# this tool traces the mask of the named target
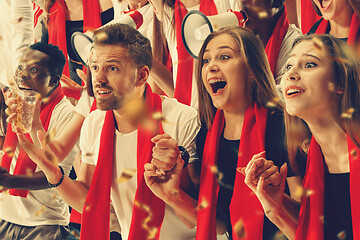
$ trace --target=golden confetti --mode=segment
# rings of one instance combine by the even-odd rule
[[[325,219],[323,215],[321,216],[320,217],[320,222],[322,223],[326,222],[324,221]]]
[[[305,195],[305,197],[310,196],[313,192],[312,190],[301,187],[303,186],[298,186],[295,191],[295,195],[300,197],[304,197]]]
[[[357,156],[357,151],[354,149],[352,149],[350,153],[351,154],[353,158],[357,158],[358,154]]]
[[[268,107],[272,108],[277,106],[280,101],[280,98],[278,97],[276,97],[267,102],[266,107]]]
[[[136,174],[136,169],[123,168],[122,171],[121,175],[117,180],[117,181],[119,184],[129,180],[130,179]]]
[[[52,202],[55,202],[57,198],[57,194],[54,193],[52,196]]]
[[[7,147],[3,150],[11,159],[13,157],[14,153],[13,149],[11,147]]]
[[[58,163],[58,160],[54,154],[47,151],[44,152],[44,153],[46,157],[49,161],[55,165],[59,164]]]
[[[335,84],[333,82],[329,82],[328,87],[329,91],[334,92],[335,90]]]
[[[203,198],[199,205],[198,206],[198,210],[201,210],[206,208],[209,207],[209,204],[207,200]]]
[[[259,19],[262,19],[270,17],[269,16],[268,12],[266,11],[261,11],[257,13],[259,14],[258,15]]]
[[[342,231],[337,234],[337,238],[341,240],[346,239],[346,231]]]
[[[219,171],[218,170],[217,166],[211,166],[210,169],[212,173],[217,174],[219,185],[221,185],[221,186],[229,189],[233,189],[233,186],[230,185],[225,183],[222,181],[224,177],[224,173]]]
[[[26,168],[26,175],[29,176],[33,175],[34,172],[33,171],[31,168]]]
[[[94,155],[94,153],[87,152],[85,155],[86,157],[90,157]]]
[[[80,238],[80,234],[76,231],[75,230],[71,230],[70,233],[70,235],[74,238],[75,238],[79,239]]]
[[[34,214],[37,216],[41,215],[45,210],[45,205],[41,205],[43,206],[39,209],[41,210],[39,210]]]
[[[87,202],[85,202],[84,207],[84,211],[89,211],[91,207],[89,203]]]
[[[137,201],[135,201],[135,206],[140,208],[142,209],[148,213],[148,215],[144,220],[142,224],[142,226],[148,233],[147,239],[154,239],[156,236],[159,229],[155,227],[149,227],[148,224],[152,219],[152,215],[153,215],[151,211],[149,206],[141,203]]]
[[[245,238],[246,236],[246,234],[244,224],[242,220],[243,219],[239,219],[235,224],[233,230],[234,228],[235,235],[236,233],[237,238],[242,239],[240,238]]]
[[[320,50],[323,48],[323,44],[321,40],[317,37],[314,37],[312,40],[316,48]]]
[[[50,97],[47,97],[42,99],[42,103],[46,104],[47,102],[48,104],[49,98]]]
[[[104,31],[99,30],[95,32],[94,35],[95,39],[98,41],[102,42],[106,40],[107,40],[108,36]]]
[[[171,191],[171,194],[176,196],[177,195],[179,194],[179,191],[175,189]]]
[[[340,115],[342,116],[340,117],[350,119],[352,118],[352,114],[353,114],[355,110],[354,108],[350,108],[348,109]]]
[[[0,191],[3,191],[5,188],[2,186],[0,186]]]

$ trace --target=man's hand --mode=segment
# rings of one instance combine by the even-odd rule
[[[151,141],[156,144],[153,148],[153,155],[152,153],[153,158],[151,162],[156,168],[162,171],[168,171],[172,170],[175,166],[178,158],[179,158],[180,154],[178,147],[177,142],[173,139],[167,134],[161,134],[163,135],[158,135],[151,139]]]
[[[8,171],[5,167],[1,167],[0,165],[0,188],[7,189],[11,188],[11,179],[12,175],[8,173]]]

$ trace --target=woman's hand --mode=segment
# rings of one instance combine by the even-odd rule
[[[178,154],[175,167],[172,170],[165,172],[165,175],[159,172],[156,166],[152,163],[146,163],[144,166],[145,171],[144,174],[145,181],[147,185],[154,194],[161,199],[167,203],[172,197],[176,196],[180,189],[180,179],[183,166],[184,162]]]
[[[285,182],[287,174],[287,164],[285,163],[281,168],[279,172],[277,167],[272,163],[274,162],[264,159],[265,152],[261,152],[261,153],[254,155],[252,159],[244,170],[241,171],[245,173],[245,182],[254,193],[255,193],[262,205],[265,213],[269,218],[271,214],[275,214],[281,207],[284,192],[285,188]]]

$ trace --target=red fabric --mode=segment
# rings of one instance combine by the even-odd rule
[[[286,7],[285,7],[283,12],[279,18],[274,29],[272,34],[266,45],[265,49],[268,59],[272,73],[275,75],[276,65],[282,42],[287,32],[289,25],[289,21],[287,18],[287,11]]]
[[[354,12],[351,21],[347,44],[348,42],[348,44],[353,46],[360,42],[360,36],[357,40],[357,37],[360,33],[360,19]],[[320,34],[325,34],[330,22],[324,19],[323,18],[317,29],[315,33]]]
[[[303,196],[302,198],[298,224],[295,239],[304,240],[302,239],[311,240],[324,239],[324,227],[323,223],[324,207],[324,159],[320,147],[314,138],[312,138],[310,145],[307,161],[306,173],[302,184],[304,189],[312,191],[309,196]],[[350,192],[351,210],[353,229],[353,235],[355,240],[360,240],[360,208],[359,204],[360,198],[360,190],[358,186],[360,174],[359,149],[353,143],[348,136],[349,165],[350,163]]]
[[[204,150],[201,175],[197,219],[197,232],[196,239],[203,240],[216,240],[216,210],[219,187],[218,180],[212,169],[216,165],[218,157],[218,149],[220,137],[224,127],[224,116],[222,111],[218,110],[211,128],[207,135]],[[241,219],[244,224],[246,235],[244,239],[253,240],[262,239],[263,227],[263,220],[264,216],[262,206],[255,195],[250,188],[248,188],[244,182],[244,177],[241,173],[236,172],[233,195],[229,209],[230,213],[231,223],[233,227]],[[255,104],[251,104],[246,110],[239,148],[239,153],[237,167],[245,167],[251,159],[253,155],[265,150],[265,134],[267,118],[267,109],[259,106]],[[233,230],[233,239],[239,239],[237,235]]]
[[[66,65],[65,63],[63,74],[70,77],[68,60],[67,59],[68,54],[67,52],[66,29],[66,16],[67,8],[64,0],[57,0],[53,7],[50,9],[48,30],[49,38],[49,43],[57,45],[66,57]],[[101,20],[101,14],[100,5],[98,0],[83,0],[83,31],[86,32],[87,30],[96,29],[102,25]],[[65,95],[76,99],[80,99],[80,93],[66,89]]]
[[[316,21],[320,19],[320,16],[317,15],[312,5],[311,0],[301,0],[301,29],[303,33],[304,34],[308,33]]]
[[[110,187],[111,189],[114,155],[114,143],[115,125],[113,111],[106,111],[105,120],[101,134],[98,161],[84,207],[83,213],[81,233],[81,239],[87,240],[90,239],[109,239]],[[139,146],[137,152],[137,187],[133,209],[129,236],[129,240],[147,239],[148,235],[148,231],[142,227],[144,220],[148,217],[148,213],[135,204],[138,203],[147,205],[152,213],[152,219],[146,224],[150,228],[155,228],[160,229],[164,214],[164,202],[155,196],[147,186],[144,180],[144,164],[151,161],[152,157],[152,149],[154,145],[151,140],[156,134],[163,133],[161,123],[157,122],[156,132],[145,129],[142,125],[138,124],[137,146]],[[150,114],[154,112],[161,112],[161,99],[159,95],[152,93],[151,89],[147,84],[145,95],[145,103]],[[158,231],[154,239],[158,239],[159,235]]]
[[[175,20],[176,37],[178,58],[178,64],[174,97],[180,102],[187,105],[190,105],[191,101],[192,84],[193,70],[193,59],[186,50],[182,39],[181,28],[182,23],[183,19],[187,13],[186,7],[182,4],[180,0],[176,0],[174,8]],[[199,10],[206,15],[217,15],[217,10],[213,0],[201,0]]]
[[[41,104],[40,117],[41,121],[45,131],[47,132],[50,121],[54,107],[60,102],[64,95],[60,86],[59,85],[49,97],[49,101],[45,104]],[[28,156],[25,151],[21,149],[19,153],[13,175],[20,175],[25,174],[34,173],[37,166]],[[7,127],[7,131],[3,147],[3,150],[8,149],[12,149],[14,152],[18,144],[18,139],[16,133],[13,133],[11,123],[9,123]],[[1,165],[9,170],[13,156],[9,156],[6,151],[2,159]],[[12,195],[16,196],[27,197],[28,191],[29,190],[10,189],[9,192]],[[31,138],[29,134],[25,134],[26,138],[31,141]]]

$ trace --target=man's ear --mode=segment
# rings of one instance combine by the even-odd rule
[[[149,76],[149,71],[150,71],[148,67],[146,66],[141,66],[143,67],[138,67],[137,72],[136,80],[136,84],[134,84],[138,87],[143,85],[147,80]]]
[[[51,78],[49,83],[49,87],[55,87],[59,84],[60,80],[60,76],[58,75],[51,75]]]

